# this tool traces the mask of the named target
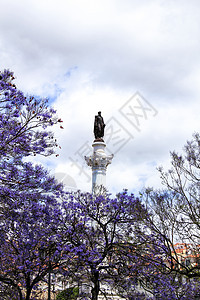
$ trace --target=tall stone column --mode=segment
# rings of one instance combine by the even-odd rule
[[[106,174],[107,166],[112,163],[112,159],[114,155],[106,155],[105,150],[106,145],[103,140],[94,140],[93,145],[92,143],[93,150],[93,154],[90,156],[85,156],[85,158],[87,165],[91,167],[92,171],[92,192],[95,193],[100,193],[106,190]]]

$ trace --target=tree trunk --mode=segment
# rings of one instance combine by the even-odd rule
[[[51,273],[49,268],[48,279],[48,300],[51,300]]]
[[[30,284],[30,274],[27,274],[26,283],[26,295],[25,300],[29,300],[30,298],[33,286]]]
[[[25,300],[29,300],[30,299],[31,291],[33,289],[29,288],[31,289],[27,289],[26,296]]]
[[[92,281],[94,285],[91,291],[92,295],[92,300],[98,300],[98,295],[100,290],[99,275],[99,270],[94,269],[93,271],[92,269]]]
[[[23,296],[20,288],[19,287],[17,288],[19,296],[19,300],[23,300]]]

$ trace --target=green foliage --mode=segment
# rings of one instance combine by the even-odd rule
[[[56,298],[56,300],[70,300],[77,299],[79,294],[79,288],[77,287],[70,287],[72,288],[68,288],[60,292],[59,293]]]

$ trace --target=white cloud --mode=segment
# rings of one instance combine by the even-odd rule
[[[54,129],[62,147],[59,158],[53,157],[43,161],[55,172],[64,172],[73,177],[79,187],[89,189],[90,184],[71,163],[69,157],[76,157],[77,150],[87,141],[91,144],[93,140],[93,122],[94,116],[100,109],[106,122],[113,116],[119,120],[127,130],[133,134],[134,138],[127,143],[115,156],[112,165],[108,167],[108,185],[113,191],[125,187],[138,189],[144,185],[159,184],[156,167],[170,160],[169,151],[174,149],[181,150],[186,140],[191,138],[192,132],[199,130],[198,114],[199,108],[199,81],[200,47],[199,36],[200,32],[199,7],[199,1],[177,1],[147,0],[122,1],[116,0],[104,1],[24,0],[19,1],[9,0],[2,0],[0,14],[0,56],[1,68],[9,68],[15,71],[18,86],[26,92],[37,94],[50,97],[64,122],[64,130]],[[158,110],[158,115],[154,118],[150,118],[144,122],[141,132],[135,131],[127,121],[120,116],[119,109],[137,90]]]

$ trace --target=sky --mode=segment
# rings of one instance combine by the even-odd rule
[[[7,69],[14,71],[18,88],[26,94],[48,97],[51,105],[56,108],[58,116],[62,118],[64,129],[54,128],[55,134],[61,147],[58,151],[59,156],[53,156],[46,158],[37,157],[35,162],[44,164],[57,179],[64,182],[69,189],[79,189],[91,192],[91,170],[86,164],[83,157],[90,155],[92,150],[94,117],[100,110],[106,124],[104,137],[107,154],[114,154],[113,163],[107,167],[107,189],[112,192],[120,192],[125,188],[131,191],[138,191],[146,187],[162,188],[157,168],[162,165],[167,170],[170,166],[170,151],[177,150],[180,154],[187,140],[191,140],[193,132],[199,132],[200,60],[200,2],[196,0],[92,0],[0,0],[0,70]]]

